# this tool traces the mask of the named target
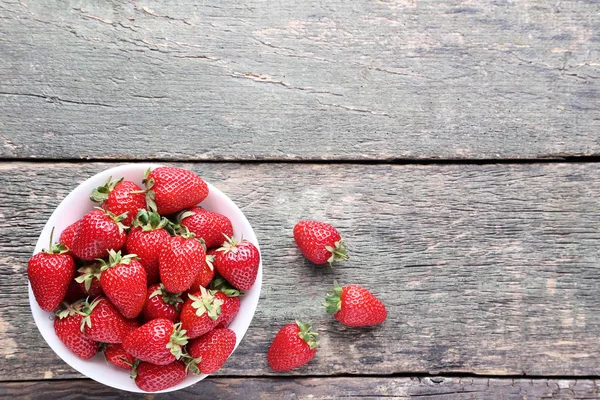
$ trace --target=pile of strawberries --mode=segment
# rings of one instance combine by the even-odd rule
[[[363,327],[381,324],[387,317],[387,311],[385,305],[374,295],[366,289],[358,285],[350,285],[341,287],[334,281],[333,293],[326,294],[324,303],[327,313],[332,314],[341,323],[350,327]],[[311,331],[311,325],[297,320],[295,324],[285,325],[276,335],[268,351],[267,358],[270,367],[276,371],[287,371],[305,364],[312,360],[317,350],[317,333]],[[302,253],[307,259],[315,264],[327,264],[331,266],[333,262],[344,260],[348,258],[346,247],[338,231],[331,225],[318,221],[306,220],[296,224],[293,231],[295,241]]]
[[[197,207],[207,196],[209,189],[201,178],[187,170],[170,167],[160,167],[146,173],[143,189],[134,183],[122,179],[109,182],[93,191],[90,198],[100,206],[62,231],[58,244],[54,244],[51,237],[49,247],[31,258],[28,264],[28,276],[37,302],[43,310],[55,313],[54,328],[57,336],[75,355],[87,360],[102,350],[107,361],[118,367],[129,370],[139,389],[150,392],[164,390],[183,381],[190,370],[195,373],[213,373],[221,367],[232,352],[236,342],[235,332],[227,328],[240,309],[240,292],[251,288],[256,279],[260,261],[258,249],[250,242],[233,238],[233,225],[226,216]]]

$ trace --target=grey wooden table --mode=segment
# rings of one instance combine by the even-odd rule
[[[129,396],[86,379],[63,363],[45,344],[32,321],[26,294],[26,263],[43,224],[63,197],[81,181],[109,166],[150,159],[191,169],[226,192],[241,206],[255,228],[263,250],[264,284],[258,311],[241,346],[219,373],[195,386],[166,398],[350,398],[600,398],[600,204],[600,1],[496,0],[492,1],[448,0],[293,1],[289,0],[185,1],[0,0],[0,397],[75,398],[80,396],[125,398]],[[381,327],[357,330],[344,328],[324,313],[319,303],[335,277],[342,283],[357,283],[372,288],[389,307],[389,318]],[[345,236],[353,258],[333,270],[312,267],[299,253],[290,234],[294,223],[306,217],[333,222]],[[279,326],[296,318],[313,320],[322,342],[314,362],[289,373],[276,374],[267,367],[265,353]]]

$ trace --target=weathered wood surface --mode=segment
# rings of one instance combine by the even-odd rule
[[[0,11],[0,158],[81,158],[248,159],[539,158],[600,154],[598,110],[600,106],[600,37],[598,33],[599,2],[571,0],[556,2],[533,0],[480,2],[465,0],[296,1],[230,0],[211,2],[132,0],[128,2],[79,0],[55,2],[1,0]]]
[[[203,399],[313,399],[317,400],[334,399],[362,399],[367,398],[406,399],[417,398],[422,400],[467,399],[487,400],[506,399],[532,400],[537,399],[600,399],[600,392],[597,380],[507,379],[459,378],[436,377],[432,378],[246,378],[217,378],[213,377],[205,380],[189,388],[167,394],[155,395],[161,399],[197,399],[200,394]],[[0,383],[0,397],[5,398],[48,399],[78,399],[85,393],[85,399],[117,399],[138,398],[142,396],[112,389],[90,380],[75,380],[71,381],[48,381]],[[156,396],[146,395],[146,399],[152,399]]]
[[[245,339],[220,375],[270,375],[265,356],[269,343],[280,326],[296,318],[313,320],[320,335],[321,347],[312,363],[291,373],[298,375],[377,374],[424,372],[463,372],[494,375],[515,374],[539,375],[600,376],[600,294],[599,288],[600,164],[435,165],[411,166],[276,164],[183,164],[222,189],[243,209],[256,231],[263,251],[264,283],[259,308]],[[30,316],[26,291],[26,263],[43,224],[60,200],[82,180],[110,165],[100,164],[0,163],[0,308],[0,380],[80,377],[46,347]],[[359,283],[373,290],[389,307],[389,318],[380,328],[346,329],[326,314],[320,304],[335,277],[342,283]],[[335,223],[348,243],[353,258],[333,269],[315,267],[303,259],[292,240],[292,227],[298,220],[310,217]]]

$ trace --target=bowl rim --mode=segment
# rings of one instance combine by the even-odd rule
[[[149,168],[154,169],[165,165],[154,163],[130,163],[121,164],[99,172],[81,182],[60,202],[46,222],[38,238],[33,254],[41,252],[48,244],[51,230],[56,225],[56,221],[64,215],[71,203],[80,202],[83,195],[88,199],[91,192],[86,187],[94,187],[102,185],[112,176],[122,176],[126,174],[123,170],[136,169],[143,171]],[[240,326],[234,322],[239,321],[240,314],[236,315],[230,327],[236,334],[235,351],[249,328],[256,312],[262,286],[262,256],[257,238],[253,229],[242,210],[224,193],[209,182],[205,181],[209,189],[209,196],[213,194],[219,197],[219,201],[224,203],[236,214],[236,218],[228,218],[239,220],[238,226],[234,226],[234,230],[244,230],[243,237],[254,244],[258,249],[260,256],[259,268],[255,283],[250,290],[246,291],[242,300],[245,303],[250,303],[244,317],[248,322]],[[148,393],[138,388],[133,381],[131,387],[116,386],[108,379],[102,376],[96,377],[90,376],[77,365],[88,360],[83,360],[71,353],[71,359],[79,362],[74,362],[63,357],[63,351],[71,352],[57,337],[53,329],[40,329],[42,321],[47,323],[44,319],[54,320],[53,313],[41,310],[33,294],[30,282],[28,281],[29,302],[36,327],[50,348],[56,353],[59,358],[81,374],[102,384],[117,389],[137,393]],[[195,384],[208,376],[207,374],[197,375],[190,374],[182,383],[167,389],[152,393],[167,393],[188,387]],[[63,229],[55,232],[54,241],[56,242]],[[74,222],[81,217],[77,218],[67,223],[65,227]],[[235,330],[232,326],[236,326]],[[94,357],[98,357],[99,353]]]

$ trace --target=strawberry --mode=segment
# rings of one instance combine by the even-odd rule
[[[82,292],[86,295],[92,298],[98,297],[103,294],[103,291],[99,279],[101,272],[100,270],[101,266],[100,262],[84,266],[78,270],[79,276],[74,279],[80,286]]]
[[[134,370],[132,377],[135,381],[136,385],[142,390],[146,392],[154,392],[164,390],[174,386],[184,381],[187,376],[187,369],[185,364],[179,360],[166,365],[160,366],[145,362],[140,362]]]
[[[57,308],[66,296],[69,286],[75,275],[75,264],[72,257],[67,254],[63,244],[54,245],[52,240],[54,228],[50,235],[50,244],[48,249],[34,255],[29,259],[27,271],[32,290],[40,308],[46,311],[52,311]]]
[[[239,311],[241,304],[240,297],[240,292],[234,288],[221,277],[219,277],[211,283],[211,288],[222,292],[226,297],[223,304],[221,306],[221,313],[217,322],[216,328],[227,328],[231,323]]]
[[[78,313],[84,302],[80,301],[69,305],[63,302],[63,308],[57,311],[54,321],[54,329],[57,336],[74,354],[83,359],[91,359],[97,352],[99,343],[84,336],[81,330],[81,322],[84,317]]]
[[[183,292],[189,289],[197,277],[206,258],[205,250],[200,241],[190,236],[174,236],[162,243],[159,253],[159,270],[161,280],[168,292],[175,293]]]
[[[180,224],[186,227],[198,237],[203,239],[207,248],[220,246],[224,241],[224,235],[229,237],[233,236],[233,227],[231,221],[224,215],[214,212],[206,210],[200,207],[195,207],[181,214],[179,218]]]
[[[219,273],[223,277],[236,288],[240,290],[249,290],[255,282],[258,272],[260,261],[260,254],[257,248],[250,242],[245,240],[237,241],[233,238],[228,237],[223,246],[217,250],[213,264],[216,269]]]
[[[130,328],[128,322],[106,298],[102,297],[98,297],[92,303],[84,302],[81,311],[83,318],[81,322],[81,329],[86,337],[98,342],[109,343],[121,343],[125,335],[129,332]]]
[[[215,249],[208,252],[214,254],[207,254],[205,261],[202,265],[199,273],[196,279],[193,283],[189,290],[191,292],[198,292],[200,287],[201,286],[205,288],[209,286],[215,275],[213,263],[214,259],[214,255]]]
[[[146,197],[145,192],[137,185],[130,181],[125,181],[121,178],[113,181],[111,176],[105,184],[94,189],[90,198],[94,202],[101,203],[102,208],[116,215],[127,214],[122,223],[129,226],[139,210],[146,208]]]
[[[189,355],[198,361],[191,365],[193,369],[196,373],[210,374],[219,370],[223,365],[234,350],[236,342],[236,336],[235,332],[229,329],[216,329],[200,337],[191,341],[187,348]]]
[[[331,225],[317,221],[305,220],[297,223],[294,228],[293,232],[296,243],[304,256],[310,261],[316,264],[324,264],[329,263],[330,265],[334,262],[348,259],[346,247],[341,238],[337,230]]]
[[[112,249],[116,251],[121,249],[125,242],[126,236],[124,230],[125,226],[121,222],[125,217],[124,215],[116,216],[112,213],[99,210],[94,210],[87,213],[81,220],[74,237],[72,250],[75,256],[83,260],[91,260],[106,257],[108,250]]]
[[[147,273],[147,280],[149,285],[158,283],[160,278],[159,273],[159,264],[158,255],[163,242],[170,240],[170,235],[164,228],[169,222],[166,218],[162,218],[157,213],[140,210],[133,222],[133,227],[129,233],[125,245],[125,252],[131,254],[136,254]]]
[[[160,167],[151,171],[147,169],[145,178],[143,181],[147,190],[147,202],[150,209],[157,212],[162,215],[172,214],[195,206],[204,200],[208,196],[209,190],[207,184],[199,177],[190,171],[184,169],[171,167]]]
[[[367,290],[357,285],[349,285],[344,287],[340,287],[337,282],[334,282],[334,294],[326,294],[326,302],[323,304],[329,314],[333,314],[336,319],[343,324],[348,326],[355,327],[370,326],[380,324],[386,319],[387,313],[385,305],[374,295]]]
[[[175,324],[171,321],[163,318],[158,318],[146,323],[132,332],[123,339],[123,348],[130,354],[139,360],[149,362],[158,365],[167,365],[182,357],[182,347],[186,345],[188,341],[185,335],[186,331],[180,329],[181,324]]]
[[[74,237],[80,221],[78,220],[70,225],[62,231],[60,236],[59,239],[59,243],[60,243],[64,244],[67,249],[71,249],[73,244]]]
[[[287,371],[303,365],[309,362],[314,356],[317,350],[316,333],[310,331],[311,325],[307,323],[296,321],[296,323],[285,325],[276,335],[268,351],[267,358],[269,364],[272,369],[276,371]]]
[[[86,294],[82,291],[81,286],[81,285],[74,280],[72,280],[69,285],[67,292],[63,301],[70,304],[75,302],[86,297]]]
[[[174,322],[178,320],[181,304],[183,301],[179,293],[173,294],[166,291],[163,284],[156,284],[149,287],[147,291],[147,298],[143,310],[143,317],[145,321],[150,321],[157,318],[164,318]]]
[[[221,306],[227,298],[222,292],[207,291],[204,287],[200,287],[200,291],[193,294],[188,294],[188,298],[185,302],[181,310],[180,319],[182,324],[182,328],[185,329],[189,338],[195,338],[207,333],[216,327],[221,310]]]
[[[147,285],[146,278],[146,273],[143,267],[136,258],[136,254],[131,254],[122,256],[120,251],[109,250],[109,258],[108,262],[101,260],[101,269],[100,282],[103,292],[125,318],[136,318],[142,311],[146,298]]]
[[[106,361],[122,369],[131,370],[136,359],[130,354],[126,352],[121,344],[108,344],[104,350],[104,354]]]

